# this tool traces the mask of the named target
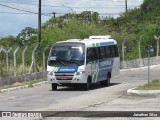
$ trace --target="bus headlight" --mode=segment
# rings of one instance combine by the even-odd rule
[[[48,71],[47,74],[49,75],[53,75],[53,72]]]
[[[77,72],[76,75],[81,75],[85,73],[85,71],[79,71],[81,72]]]

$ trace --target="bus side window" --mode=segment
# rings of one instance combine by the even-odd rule
[[[119,54],[117,45],[114,46],[115,52],[115,56],[118,57],[119,57]]]
[[[87,48],[87,62],[88,64],[91,60],[91,48]]]
[[[110,58],[110,51],[109,46],[105,46],[105,58]]]
[[[96,51],[96,48],[91,48],[92,58],[90,59],[95,60],[97,59]]]
[[[101,47],[99,47],[100,56],[100,60],[101,59],[105,58],[105,51],[103,46]]]
[[[99,52],[99,48],[97,47],[93,49],[95,50],[94,51],[96,60],[98,60],[100,58],[99,54],[100,56]]]
[[[109,46],[111,54],[110,52],[110,55],[111,57],[115,57],[115,50],[113,45],[111,46]]]
[[[96,56],[95,55],[94,48],[87,48],[87,63],[91,62],[91,61],[95,60]]]

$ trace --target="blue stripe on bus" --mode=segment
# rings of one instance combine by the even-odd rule
[[[98,74],[97,81],[106,80],[107,78],[108,72],[112,72],[113,62],[114,64],[114,59],[112,58],[108,58],[110,59],[103,59],[99,60],[99,66],[98,64],[99,68]]]
[[[113,42],[102,42],[101,41],[100,46],[110,45],[113,45],[115,43]]]
[[[77,72],[78,68],[78,66],[75,66],[71,67],[57,67],[57,70],[53,72],[62,73],[68,72],[66,73],[70,72],[72,73],[73,72]]]

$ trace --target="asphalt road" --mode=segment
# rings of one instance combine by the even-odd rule
[[[121,71],[120,75],[111,79],[111,85],[108,87],[102,87],[98,84],[94,85],[91,86],[91,90],[87,91],[84,91],[80,89],[65,87],[60,87],[59,86],[58,91],[51,91],[51,87],[50,84],[46,84],[32,88],[22,89],[23,90],[14,91],[6,93],[0,93],[0,111],[20,111],[29,110],[48,111],[52,110],[53,111],[94,111],[130,111],[151,110],[153,111],[160,110],[160,97],[158,96],[131,96],[126,94],[126,90],[128,89],[144,83],[147,82],[148,72],[147,74],[147,69],[138,69],[140,70],[122,71]],[[151,69],[151,80],[158,79],[160,79],[160,66]],[[47,118],[45,119],[49,119],[51,118]]]

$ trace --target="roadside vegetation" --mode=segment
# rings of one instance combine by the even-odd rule
[[[20,82],[22,83],[18,82],[17,82],[12,85],[8,85],[2,86],[1,85],[0,90],[3,89],[14,88],[15,87],[26,86],[27,85],[29,87],[33,87],[34,84],[39,83],[47,80],[45,79],[42,79],[38,80],[34,80],[26,82]]]
[[[160,80],[153,80],[153,81],[149,83],[149,87],[148,84],[143,85],[136,88],[136,90],[160,90]]]
[[[132,9],[125,13],[121,13],[118,18],[107,17],[102,19],[97,12],[85,11],[79,14],[74,13],[70,13],[54,18],[49,19],[47,22],[42,25],[42,40],[40,44],[36,59],[38,60],[36,62],[40,67],[42,63],[41,59],[42,57],[42,48],[48,45],[52,46],[55,42],[74,38],[81,39],[87,38],[91,35],[111,35],[115,39],[116,39],[119,45],[119,51],[121,54],[121,45],[123,40],[125,40],[125,48],[126,46],[125,55],[125,60],[130,60],[138,58],[138,41],[141,36],[141,46],[142,58],[148,57],[144,48],[148,45],[152,45],[156,50],[156,41],[153,35],[160,36],[160,11],[160,0],[144,0],[143,4],[138,8]],[[12,36],[1,36],[0,42],[0,46],[4,46],[6,48],[12,47],[13,49],[19,46],[23,50],[24,47],[27,46],[29,47],[27,52],[31,51],[37,43],[37,29],[29,27],[25,27],[16,37]],[[26,65],[29,68],[31,61],[31,53],[26,55]],[[21,67],[21,57],[18,57],[17,64]],[[5,59],[5,54],[1,54],[0,57]],[[150,56],[156,56],[156,51]],[[4,64],[3,65],[4,59],[2,62],[2,69]],[[9,63],[12,64],[14,63]],[[5,70],[5,65],[4,68]]]

